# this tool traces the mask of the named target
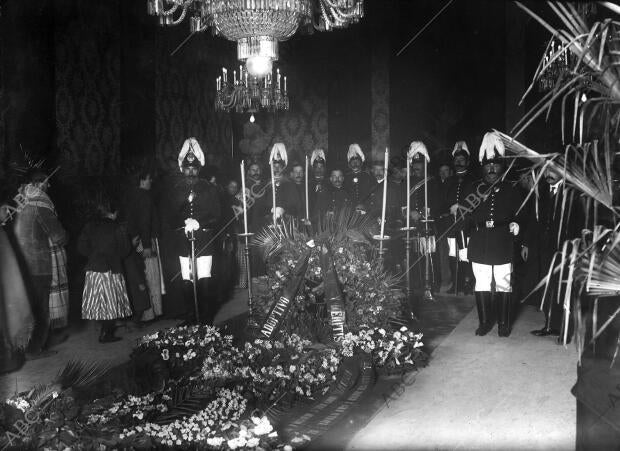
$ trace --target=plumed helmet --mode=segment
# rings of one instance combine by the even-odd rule
[[[203,152],[198,142],[195,137],[191,137],[186,139],[183,145],[178,157],[178,161],[179,167],[182,173],[184,167],[200,167],[205,165],[205,157]]]
[[[505,148],[500,136],[494,132],[487,132],[484,136],[480,147],[479,158],[480,163],[484,165],[488,163],[500,161],[505,154]]]
[[[468,148],[467,143],[464,141],[457,141],[454,146],[452,153],[452,157],[454,158],[457,156],[464,156],[467,158],[471,157],[470,156],[470,152]]]
[[[365,156],[361,148],[358,143],[354,143],[349,146],[349,148],[347,154],[347,162],[356,157],[359,157],[362,161],[363,163],[365,160]]]
[[[273,165],[273,162],[280,162],[286,167],[288,163],[288,158],[286,148],[283,143],[275,143],[272,148],[269,158],[269,163]]]
[[[314,149],[312,153],[310,159],[310,163],[313,167],[315,162],[321,162],[325,163],[326,159],[325,153],[323,149]]]

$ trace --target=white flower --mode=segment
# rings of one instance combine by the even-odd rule
[[[386,332],[383,328],[379,328],[381,329],[378,329],[378,332],[383,336],[385,336]]]
[[[246,446],[252,448],[253,448],[257,447],[260,443],[260,439],[256,437],[255,437],[248,440]]]
[[[289,369],[289,370],[291,373],[295,372],[296,368],[296,366],[295,365],[291,365]]]

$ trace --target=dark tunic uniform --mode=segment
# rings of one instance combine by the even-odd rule
[[[330,186],[328,180],[324,177],[319,179],[317,178],[312,178],[309,182],[309,195],[310,209],[311,215],[316,209],[316,204],[319,193],[325,190]]]
[[[493,188],[481,181],[473,184],[473,189],[470,193],[476,194],[476,198],[481,200],[480,204],[468,214],[465,223],[465,228],[469,231],[470,239],[468,247],[468,259],[472,262],[488,265],[500,265],[511,263],[513,259],[513,235],[509,230],[509,224],[515,221],[517,211],[521,204],[520,195],[516,187],[505,181],[496,183]]]
[[[461,205],[465,203],[465,196],[474,190],[474,184],[476,181],[473,176],[469,171],[463,175],[455,174],[447,179],[446,193],[441,214],[444,218],[449,219],[443,221],[446,229],[452,224],[453,220],[449,210],[452,205],[457,204]],[[457,237],[456,228],[452,227],[448,233],[447,236],[451,238]],[[457,243],[460,249],[466,247],[466,243],[462,243],[460,239]]]
[[[345,173],[344,188],[350,194],[351,202],[354,209],[361,205],[364,209],[368,209],[369,198],[373,188],[376,184],[376,180],[373,176],[366,172],[362,171],[355,173],[352,171],[348,171]]]
[[[338,189],[332,186],[331,186],[317,194],[317,203],[315,213],[315,217],[317,216],[321,218],[327,213],[337,213],[346,208],[351,208],[351,198],[349,193],[343,188]]]
[[[160,210],[162,241],[162,265],[168,294],[164,303],[164,313],[170,317],[181,317],[192,310],[192,306],[181,301],[184,297],[182,292],[183,282],[180,276],[179,256],[189,257],[191,253],[191,245],[184,232],[185,220],[190,217],[196,219],[201,229],[195,232],[196,242],[196,257],[213,255],[215,248],[211,239],[216,231],[212,229],[219,221],[221,213],[220,200],[215,187],[203,179],[186,177],[180,174],[172,177],[164,182],[162,189],[163,196],[160,203]],[[194,191],[194,201],[190,203],[188,199],[190,191]]]
[[[285,178],[281,178],[276,184],[275,190],[276,194],[276,207],[282,208],[287,216],[297,216],[299,211],[303,211],[304,205],[299,205],[297,191],[294,183]],[[273,212],[271,211],[273,206],[273,200],[272,187],[270,186],[265,189],[265,194],[257,202],[257,206],[262,217],[263,221],[262,227],[269,224],[273,221]]]
[[[402,223],[403,219],[401,207],[406,201],[405,193],[406,187],[403,183],[398,184],[388,181],[387,189],[386,210],[386,227],[398,228],[403,227]],[[375,182],[369,197],[368,208],[368,213],[378,218],[381,216],[383,204],[383,181],[381,182]]]

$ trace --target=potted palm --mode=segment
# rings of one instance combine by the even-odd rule
[[[614,158],[619,137],[620,115],[620,41],[620,6],[607,2],[598,2],[600,15],[608,16],[589,24],[587,16],[578,5],[564,2],[547,2],[547,6],[560,25],[556,27],[521,2],[516,2],[517,6],[548,30],[559,45],[541,59],[525,97],[560,58],[569,62],[568,70],[560,71],[550,89],[524,116],[508,134],[498,132],[507,149],[519,156],[531,160],[535,183],[529,195],[536,195],[543,168],[554,171],[564,179],[566,186],[561,212],[565,215],[573,202],[584,201],[586,208],[586,226],[581,237],[564,243],[556,254],[548,273],[536,288],[546,287],[554,274],[566,275],[567,287],[559,302],[563,303],[565,319],[572,315],[575,323],[574,342],[578,349],[577,381],[572,393],[577,397],[577,449],[617,449],[620,437],[620,213],[614,195]],[[556,103],[561,109],[562,136],[571,135],[571,141],[562,152],[542,155],[516,140],[520,134],[535,120],[548,112]],[[561,338],[566,346],[570,338],[565,331]]]

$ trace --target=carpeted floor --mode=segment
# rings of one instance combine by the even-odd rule
[[[421,371],[410,386],[404,384],[399,396],[379,408],[373,419],[352,438],[348,450],[444,450],[469,449],[492,450],[515,449],[573,450],[575,446],[576,403],[570,391],[576,380],[577,356],[572,344],[566,349],[555,344],[554,337],[537,338],[529,334],[530,330],[541,327],[542,315],[533,308],[525,305],[510,338],[498,338],[496,328],[486,337],[475,337],[473,332],[477,324],[476,312],[472,311],[434,351],[429,366]]]

